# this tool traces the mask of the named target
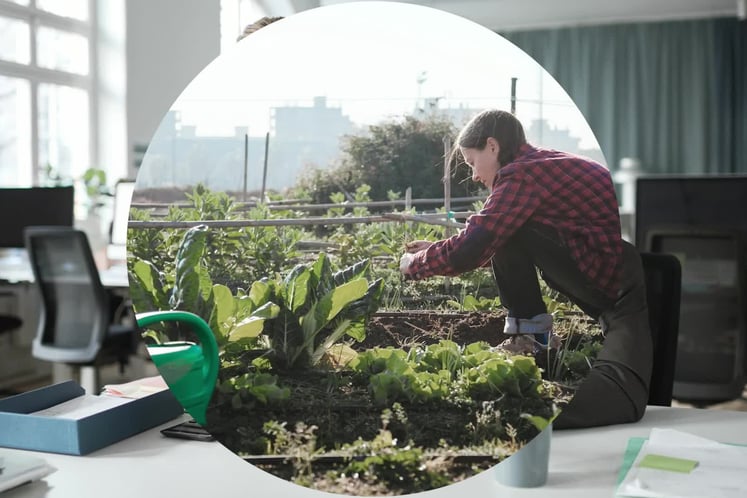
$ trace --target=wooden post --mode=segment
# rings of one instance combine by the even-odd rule
[[[410,210],[412,206],[412,190],[411,186],[407,186],[405,193],[405,204],[404,208],[406,213],[410,214]],[[409,237],[410,239],[410,234],[409,234],[412,223],[407,221],[405,224],[405,243],[410,242]]]
[[[448,222],[450,220],[451,202],[451,160],[450,156],[451,148],[451,141],[450,137],[446,136],[443,139],[444,161],[444,207]],[[450,278],[445,276],[444,283],[444,287],[445,293],[448,293],[450,289]],[[453,229],[448,225],[445,230],[445,234],[447,238],[452,237]]]
[[[444,207],[446,214],[448,220],[449,214],[451,210],[451,163],[450,159],[451,141],[448,136],[443,138],[444,154]],[[447,227],[445,236],[450,237],[454,231],[450,227]]]

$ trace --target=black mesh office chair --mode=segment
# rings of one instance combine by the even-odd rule
[[[648,405],[671,406],[673,388],[679,326],[681,287],[681,266],[679,260],[672,254],[642,252],[641,254],[646,282],[649,318],[653,342],[653,354],[654,358]]]
[[[17,317],[12,315],[2,314],[0,317],[0,335],[11,332],[21,327],[23,323],[21,319]],[[15,390],[3,388],[0,388],[0,396],[16,394],[18,393]]]
[[[7,332],[11,332],[16,329],[20,327],[23,323],[21,319],[15,316],[2,314],[4,315],[0,315],[0,334]]]
[[[139,335],[135,328],[111,323],[111,313],[108,293],[101,282],[85,232],[67,227],[27,227],[24,234],[36,286],[41,296],[41,310],[38,330],[32,345],[32,355],[40,359],[72,365],[79,371],[82,385],[88,393],[95,393],[99,387],[97,367],[104,364],[119,363],[121,373],[130,356],[137,350]]]

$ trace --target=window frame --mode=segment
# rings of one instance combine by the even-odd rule
[[[97,16],[96,0],[86,0],[88,5],[88,20],[84,21],[55,14],[39,9],[36,5],[36,0],[30,0],[28,6],[22,5],[6,0],[0,0],[0,16],[19,20],[29,24],[29,37],[30,57],[28,65],[0,59],[0,76],[28,80],[30,87],[30,103],[31,128],[30,132],[31,156],[31,185],[39,186],[42,167],[39,163],[39,85],[44,83],[73,87],[86,92],[88,101],[89,137],[88,155],[89,163],[86,168],[95,166],[98,156],[98,90],[97,31],[95,23]],[[41,67],[37,64],[37,31],[42,26],[80,35],[88,39],[89,72],[85,75]]]

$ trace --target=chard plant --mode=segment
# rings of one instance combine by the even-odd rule
[[[173,273],[169,274],[157,268],[155,264],[146,260],[138,260],[130,267],[131,298],[136,312],[163,310],[185,310],[196,314],[208,323],[222,352],[226,350],[236,352],[253,347],[263,328],[264,321],[277,317],[280,308],[267,299],[268,294],[260,284],[253,285],[248,293],[239,288],[235,296],[229,288],[221,284],[213,284],[209,273],[203,261],[207,243],[208,230],[206,226],[201,225],[187,230],[178,246],[173,264]],[[159,343],[169,339],[156,331],[151,331],[147,334]]]
[[[331,263],[325,253],[320,253],[316,261],[311,265],[298,264],[281,280],[263,280],[258,284],[263,290],[265,299],[274,303],[279,307],[277,316],[265,325],[264,332],[268,339],[271,350],[269,356],[274,366],[285,369],[318,366],[331,349],[345,337],[361,342],[365,337],[365,323],[378,307],[384,281],[378,279],[370,283],[367,277],[370,273],[368,261],[362,261],[336,272],[332,271]]]

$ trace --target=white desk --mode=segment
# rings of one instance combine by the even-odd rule
[[[23,252],[14,252],[11,256],[0,257],[0,282],[4,282],[8,284],[20,284],[33,283],[34,278],[31,266],[27,255]],[[109,289],[128,289],[129,285],[126,265],[123,263],[99,270],[99,275],[103,286]]]
[[[339,496],[306,489],[264,472],[245,462],[219,444],[162,438],[157,428],[83,457],[38,453],[59,469],[44,480],[8,492],[3,498],[89,498],[177,497],[181,498],[283,497],[322,497]],[[530,489],[507,488],[496,483],[490,470],[465,481],[418,495],[436,498],[477,496],[482,497],[535,497],[600,498],[613,496],[617,477],[629,437],[648,437],[651,428],[668,427],[725,442],[747,443],[747,412],[650,407],[642,422],[601,428],[554,432],[552,444],[549,481],[545,487]]]

